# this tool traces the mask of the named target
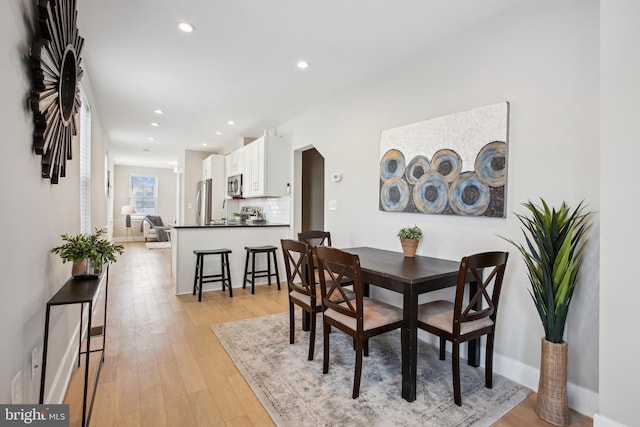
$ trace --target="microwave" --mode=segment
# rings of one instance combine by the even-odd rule
[[[227,179],[227,195],[231,197],[242,197],[242,176],[240,173],[239,175],[229,176]]]

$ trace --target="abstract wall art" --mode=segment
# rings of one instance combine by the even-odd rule
[[[503,102],[382,131],[381,136],[379,209],[383,211],[486,217],[505,217],[505,200],[507,179],[508,125],[509,103]]]

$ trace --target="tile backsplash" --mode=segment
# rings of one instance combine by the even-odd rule
[[[261,207],[264,214],[268,222],[284,224],[290,224],[291,206],[291,200],[290,196],[281,196],[283,197],[261,198],[239,199],[227,200],[229,207],[228,215],[232,216],[234,212],[239,212],[242,207],[249,206]]]

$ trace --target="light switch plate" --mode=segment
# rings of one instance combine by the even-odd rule
[[[328,209],[333,211],[337,210],[337,200],[329,200],[329,204]]]
[[[15,376],[11,382],[11,404],[23,404],[22,386],[21,371],[19,371]]]

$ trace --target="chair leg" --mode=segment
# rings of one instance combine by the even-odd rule
[[[268,286],[271,286],[271,259],[268,252],[266,253],[267,259],[267,272]]]
[[[354,382],[353,389],[352,398],[355,399],[359,396],[359,391],[361,379],[361,375],[363,359],[363,339],[360,338],[356,340],[356,357],[354,377]]]
[[[329,335],[330,327],[327,322],[323,320],[323,374],[327,374],[329,366],[329,341],[330,333]]]
[[[485,355],[485,383],[487,388],[492,388],[492,366],[494,335],[493,333],[487,334],[487,339]]]
[[[295,322],[294,307],[293,303],[289,302],[289,307],[290,327],[290,344],[294,344],[295,340],[294,335],[295,337]]]
[[[251,293],[254,294],[255,294],[255,273],[256,269],[255,264],[255,253],[252,253],[251,260],[252,269],[251,274]]]
[[[226,288],[225,287],[225,267],[224,258],[225,254],[221,254],[220,257],[221,277],[222,291],[224,292]]]
[[[224,255],[226,267],[226,279],[228,280],[229,296],[233,298],[232,288],[232,284],[230,270],[229,258],[228,253],[225,253]]]
[[[314,358],[316,327],[316,317],[317,317],[315,312],[311,313],[310,335],[309,350],[308,360],[310,361]]]
[[[445,360],[446,346],[446,339],[440,337],[439,352],[439,356],[440,360]]]
[[[274,249],[273,253],[273,257],[274,267],[276,277],[277,287],[278,290],[281,290],[281,288],[279,276],[278,266],[277,261],[276,252]]]
[[[201,257],[200,255],[197,255],[196,262],[194,278],[193,291],[192,295],[196,295],[196,288],[198,279],[199,265]]]
[[[457,341],[452,341],[452,363],[453,381],[454,397],[454,401],[456,405],[461,406],[460,376],[459,355],[460,347],[460,343]]]
[[[249,251],[247,251],[243,278],[243,289],[247,288],[246,287],[247,277],[248,273],[249,257]]]
[[[369,356],[369,341],[368,339],[364,339],[363,348],[365,358]]]

